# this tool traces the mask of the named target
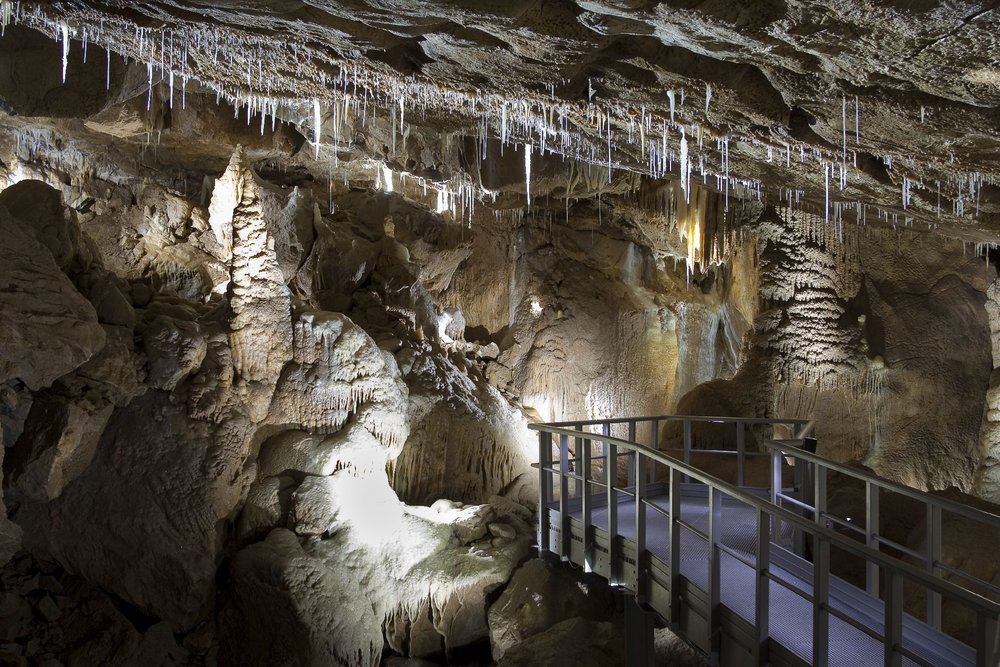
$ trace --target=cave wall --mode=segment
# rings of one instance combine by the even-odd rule
[[[748,342],[747,360],[732,381],[707,382],[680,400],[681,411],[704,415],[727,408],[746,415],[815,418],[819,452],[836,460],[865,464],[887,478],[918,488],[976,490],[982,455],[978,443],[992,367],[987,290],[997,271],[972,244],[914,233],[908,229],[891,230],[833,225],[814,213],[784,208],[766,212],[754,225],[758,240],[761,309]]]

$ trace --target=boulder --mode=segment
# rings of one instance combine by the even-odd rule
[[[54,380],[80,366],[94,355],[105,344],[105,333],[99,324],[93,306],[83,298],[60,268],[49,249],[24,230],[21,223],[0,206],[0,236],[4,241],[0,246],[0,341],[0,380],[16,378],[33,390],[49,386]]]
[[[165,392],[152,390],[115,411],[99,440],[92,464],[54,500],[21,502],[13,519],[28,530],[25,547],[38,557],[58,563],[120,597],[144,613],[168,621],[177,631],[191,628],[208,613],[214,600],[217,570],[222,550],[220,523],[232,515],[246,494],[254,467],[245,465],[250,449],[252,428],[246,418],[232,417],[217,425],[189,419],[183,404],[174,403]]]
[[[84,240],[72,210],[64,208],[61,193],[46,183],[36,180],[23,180],[0,192],[0,205],[14,218],[19,221],[21,229],[47,248],[60,269],[71,276],[88,269],[95,260],[94,252]]]
[[[625,665],[624,640],[619,629],[613,623],[592,621],[581,618],[572,618],[560,622],[546,630],[510,648],[497,663],[497,667],[561,667],[565,665],[573,665],[579,667],[612,667]]]
[[[585,575],[562,565],[539,559],[531,559],[518,569],[496,602],[490,607],[488,615],[490,638],[494,659],[501,661],[512,647],[568,619],[586,619],[592,621],[606,621],[612,618],[616,608],[614,596],[606,582],[595,575]]]
[[[4,467],[10,489],[19,496],[41,502],[57,498],[68,484],[83,474],[93,459],[100,439],[114,406],[100,400],[96,405],[86,400],[75,400],[53,395],[40,395],[34,402],[22,435],[5,457]]]
[[[226,585],[219,615],[220,650],[218,663],[223,667],[325,667],[329,665],[364,666],[377,664],[383,645],[380,623],[360,587],[360,582],[352,578],[341,578],[321,560],[305,553],[293,532],[276,528],[263,542],[247,547],[237,554],[227,572]]]

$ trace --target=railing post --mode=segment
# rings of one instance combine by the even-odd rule
[[[877,551],[881,550],[877,538],[880,530],[879,487],[870,481],[865,481],[866,508],[865,541],[867,546]],[[868,594],[878,598],[880,588],[879,579],[880,573],[879,566],[871,561],[866,561],[866,589]]]
[[[686,418],[683,421],[683,459],[684,463],[689,464],[691,459],[692,435],[692,423],[690,419]]]
[[[630,460],[627,467],[628,473],[627,487],[633,487],[635,484],[635,479],[634,475],[635,471],[635,465],[636,453],[633,449],[630,454]],[[637,444],[637,423],[634,419],[628,421],[628,440],[630,443]]]
[[[781,493],[782,475],[782,469],[781,452],[776,448],[771,448],[771,503],[776,506],[780,506],[778,495]],[[771,522],[772,540],[776,543],[781,544],[781,522],[776,515]]]
[[[744,422],[738,420],[737,425],[737,486],[741,487],[745,486],[745,437]]]
[[[559,453],[560,457],[560,484],[559,515],[560,535],[558,555],[563,559],[569,559],[570,555],[571,538],[569,522],[569,475],[570,471],[569,450],[569,439],[567,435],[561,433],[559,437],[560,445]]]
[[[577,438],[578,448],[582,446],[581,461],[582,491],[581,501],[582,505],[583,539],[584,561],[584,572],[593,572],[593,567],[591,563],[593,555],[592,498],[589,487],[589,482],[591,475],[591,454],[592,440],[583,438]]]
[[[637,602],[643,605],[646,601],[645,578],[646,522],[645,509],[646,481],[646,462],[645,457],[637,453],[635,458],[636,464],[635,509],[636,573],[636,583],[634,588]]]
[[[552,461],[552,434],[545,431],[538,431],[539,443],[539,500],[537,509],[538,517],[538,527],[537,540],[539,551],[541,553],[550,551],[550,523],[549,506],[552,494],[552,479],[551,475]]]
[[[708,622],[710,655],[717,663],[720,647],[721,639],[719,613],[721,580],[719,543],[721,534],[722,506],[722,496],[720,491],[712,486],[708,486],[708,535],[709,539],[708,562]]]
[[[608,443],[606,438],[610,437],[610,425],[607,421],[601,424],[601,434],[605,439],[597,441],[598,447],[598,457],[604,459],[605,481],[606,483],[610,483],[610,476],[607,471],[609,470],[609,462],[607,456]]]
[[[813,462],[813,496],[814,518],[815,522],[819,525],[825,525],[824,520],[824,515],[827,509],[827,469],[819,463]]]
[[[813,487],[809,479],[808,471],[811,464],[800,457],[794,456],[794,476],[795,496],[799,501],[808,505],[812,504]],[[801,557],[805,557],[805,533],[801,528],[793,527],[793,553]],[[803,508],[793,507],[793,511],[805,517],[809,516]]]
[[[659,452],[659,426],[660,420],[655,418],[651,421],[651,427],[652,431],[651,436],[651,449]],[[655,480],[651,478],[655,475],[655,468],[651,470],[647,469],[646,473],[647,475],[645,482],[648,483]]]
[[[976,667],[994,667],[1000,659],[1000,635],[998,635],[998,617],[981,612],[977,614],[976,637]]]
[[[630,667],[654,667],[655,663],[655,615],[644,610],[638,597],[625,594],[625,651],[626,664]]]
[[[932,577],[936,575],[936,565],[941,560],[942,552],[942,508],[933,502],[928,502],[926,517],[926,570]],[[927,593],[927,609],[926,623],[936,629],[941,630],[942,600],[941,594],[928,588]]]
[[[829,656],[829,593],[830,543],[817,533],[813,538],[813,667],[827,667]]]
[[[621,558],[620,543],[618,533],[618,501],[616,488],[617,480],[617,446],[609,442],[606,447],[607,461],[613,462],[611,467],[607,469],[607,485],[608,523],[607,528],[609,544],[609,584],[614,585],[622,584],[621,567]]]
[[[887,572],[886,589],[884,604],[884,667],[902,667],[902,654],[897,651],[896,647],[901,645],[903,628],[902,618],[903,610],[903,576],[897,572]]]
[[[770,556],[770,516],[759,507],[756,512],[757,524],[756,549],[755,615],[757,636],[754,646],[754,663],[761,667],[769,663],[770,659],[768,648],[769,636],[769,580],[768,576]]]
[[[681,558],[681,527],[682,487],[682,474],[671,465],[670,469],[669,498],[670,507],[669,518],[669,526],[670,532],[669,543],[670,611],[669,620],[672,625],[680,622],[680,605],[681,599],[680,582],[681,574],[680,570]]]

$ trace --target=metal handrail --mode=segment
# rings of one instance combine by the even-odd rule
[[[786,500],[812,514],[815,520],[834,520],[827,510],[828,497],[826,479],[828,470],[838,472],[863,483],[865,492],[865,530],[857,530],[869,547],[878,550],[884,545],[923,563],[924,569],[932,576],[955,575],[957,571],[967,584],[1000,597],[1000,589],[994,584],[969,573],[946,566],[941,560],[943,553],[943,512],[961,516],[989,529],[1000,531],[1000,515],[928,494],[847,465],[826,459],[812,452],[802,450],[782,442],[766,441],[762,445],[772,456],[773,475],[778,476],[782,456],[794,459],[797,465],[808,465],[814,483],[807,485],[807,500],[790,498],[782,494],[772,494],[773,501]],[[895,493],[920,503],[925,513],[926,531],[923,554],[881,534],[880,496],[883,491]],[[926,603],[926,621],[933,627],[940,629],[943,617],[941,595],[928,589]],[[866,591],[871,594],[876,594],[880,586],[878,569],[867,563],[866,568]],[[836,517],[836,523],[843,525],[843,521]]]
[[[756,426],[779,426],[791,427],[794,437],[801,438],[812,431],[814,427],[814,421],[800,418],[731,417],[691,415],[657,415],[653,416],[626,417],[557,422],[547,424],[556,428],[571,428],[577,431],[576,438],[580,438],[585,434],[594,432],[583,430],[587,427],[600,426],[604,435],[609,435],[613,426],[628,425],[628,441],[642,444],[638,438],[640,425],[649,424],[649,444],[653,450],[660,450],[660,424],[678,423],[682,424],[682,450],[684,463],[690,463],[692,455],[734,453],[737,461],[736,482],[738,486],[744,486],[746,471],[746,458],[756,456],[757,452],[748,452],[746,446],[746,429]],[[736,441],[734,450],[693,450],[694,439],[692,427],[695,423],[731,425],[736,426]]]
[[[663,421],[682,421],[705,422],[725,424],[731,424],[740,423],[754,425],[780,424],[785,425],[808,425],[812,420],[799,418],[730,417],[691,415],[654,415],[650,416],[626,417],[615,418],[544,423],[543,425],[560,428],[594,425],[613,424],[622,424],[632,422],[642,422],[658,420]]]
[[[761,445],[770,450],[776,450],[785,455],[800,458],[852,477],[876,484],[882,488],[924,503],[933,504],[947,510],[951,513],[960,515],[973,520],[983,522],[1000,529],[1000,515],[956,502],[950,499],[936,496],[889,480],[848,465],[839,463],[807,451],[787,445],[778,441],[762,441]]]
[[[679,581],[679,541],[680,483],[682,479],[693,479],[708,486],[710,561],[710,616],[714,617],[719,593],[712,581],[718,582],[718,527],[713,527],[713,516],[721,506],[721,493],[754,509],[757,517],[757,615],[759,632],[766,632],[767,590],[761,590],[761,581],[772,577],[768,560],[770,537],[767,532],[782,521],[813,537],[814,587],[813,596],[814,664],[825,665],[828,660],[830,549],[834,547],[862,558],[868,565],[886,571],[885,622],[882,637],[885,645],[886,664],[894,664],[906,652],[902,646],[903,582],[908,579],[939,596],[957,599],[974,611],[977,617],[976,644],[977,665],[992,665],[996,655],[996,633],[1000,616],[1000,604],[903,561],[891,557],[865,544],[844,536],[822,524],[819,511],[812,520],[759,497],[682,461],[640,444],[608,435],[610,423],[633,423],[637,418],[547,424],[530,424],[529,428],[539,432],[540,458],[539,549],[549,550],[549,520],[546,508],[552,496],[552,480],[545,475],[558,474],[560,481],[561,553],[567,550],[568,442],[571,437],[587,445],[573,457],[574,462],[582,459],[584,534],[591,535],[588,486],[592,443],[603,443],[607,453],[606,461],[618,459],[618,449],[635,453],[635,482],[633,502],[653,507],[644,497],[646,459],[667,467],[670,471],[671,617],[680,600],[673,584]],[[605,464],[606,487],[609,504],[608,525],[609,537],[613,538],[617,527],[617,492],[626,491],[613,481],[616,475]],[[639,563],[645,552],[645,512],[636,510],[636,540]],[[750,418],[696,418],[687,416],[678,419],[727,423],[745,422]],[[560,437],[559,468],[551,468],[553,436]],[[604,425],[604,433],[583,432],[581,427],[588,424]],[[783,454],[802,454],[799,450],[784,445]],[[613,564],[615,560],[615,540],[611,538]],[[772,457],[779,458],[778,449],[772,448]],[[777,420],[759,420],[755,423],[773,423]],[[812,427],[804,420],[794,420],[799,423]]]
[[[971,605],[981,605],[983,610],[1000,615],[1000,604],[969,590],[955,585],[950,582],[932,577],[925,572],[905,562],[894,559],[805,518],[773,504],[681,461],[662,454],[645,446],[601,434],[591,434],[590,440],[596,440],[634,451],[661,464],[680,471],[685,475],[765,512],[785,522],[795,524],[807,532],[823,537],[842,549],[856,555],[876,562],[882,566],[913,577],[944,594],[961,599]],[[580,433],[557,427],[551,427],[547,424],[528,424],[528,429],[576,438]],[[613,486],[614,490],[625,491],[621,487]]]

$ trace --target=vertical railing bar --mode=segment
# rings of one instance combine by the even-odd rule
[[[830,543],[818,534],[813,534],[813,667],[827,667],[829,659],[829,608],[830,571]]]
[[[781,486],[782,482],[781,455],[777,449],[771,449],[771,503],[776,506],[780,506],[778,495],[781,491]],[[772,539],[776,544],[781,544],[781,522],[779,518],[775,516],[771,523]]]
[[[826,520],[823,517],[827,509],[827,468],[817,463],[814,463],[813,484],[813,493],[814,519],[817,524],[824,525]]]
[[[680,621],[680,611],[681,593],[680,589],[681,539],[681,525],[682,489],[681,485],[682,473],[671,465],[669,473],[670,478],[669,493],[670,510],[669,515],[669,527],[670,531],[669,542],[670,611],[669,620],[671,624],[676,626]]]
[[[980,611],[977,615],[975,646],[976,652],[976,667],[995,667],[1000,661],[1000,651],[998,629],[998,619],[995,615],[991,615]]]
[[[719,614],[721,575],[721,568],[719,547],[721,528],[722,499],[721,492],[713,486],[708,486],[708,535],[709,539],[708,562],[708,622],[710,654],[717,663],[721,639]]]
[[[645,577],[646,521],[645,511],[646,477],[647,472],[645,468],[646,460],[644,456],[636,455],[635,516],[636,570],[636,578],[635,587],[637,603],[642,604],[646,603]]]
[[[690,465],[691,458],[692,436],[692,423],[690,419],[684,417],[683,422],[683,459],[684,463]],[[690,481],[686,475],[685,477],[685,481]]]
[[[770,517],[762,508],[758,508],[756,512],[757,521],[756,550],[755,616],[757,636],[754,645],[755,664],[762,667],[770,661],[768,648],[769,638],[769,589],[770,583],[768,578],[770,559]]]
[[[582,466],[582,450],[583,440],[581,435],[574,436],[574,446],[572,462],[574,471],[579,473],[578,469]],[[580,497],[581,491],[579,487],[582,483],[584,487],[581,492],[585,494],[587,490],[585,483],[577,479],[573,479],[573,498]],[[583,425],[576,425],[575,430],[582,434],[583,429]]]
[[[866,513],[865,540],[868,547],[880,551],[880,544],[877,538],[880,530],[880,507],[879,487],[870,481],[865,481]],[[870,595],[878,598],[880,586],[879,580],[880,572],[879,566],[871,561],[866,561],[866,591]]]
[[[539,490],[537,543],[540,553],[550,552],[550,524],[549,505],[551,501],[552,481],[550,469],[552,468],[552,434],[545,431],[539,431]]]
[[[814,516],[815,510],[812,497],[814,491],[813,486],[808,478],[814,464],[795,455],[794,460],[794,481],[795,491],[794,496],[801,502],[813,508]],[[793,529],[793,552],[800,557],[805,557],[805,532],[796,525]],[[797,507],[792,507],[794,512],[808,518],[807,510]]]
[[[578,438],[578,447],[582,447],[582,453],[580,451],[582,484],[582,513],[583,533],[584,571],[589,573],[593,571],[592,563],[593,551],[592,498],[589,482],[591,475],[591,466],[592,462],[591,455],[592,440],[588,438]]]
[[[636,453],[633,449],[630,453],[630,459],[628,467],[627,465],[628,475],[627,486],[632,488],[635,484],[635,477],[634,479]],[[628,440],[630,443],[637,444],[637,421],[633,419],[628,421]]]
[[[886,592],[884,604],[884,667],[902,667],[902,654],[895,648],[902,644],[903,584],[902,575],[894,571],[886,572]]]
[[[618,509],[617,486],[617,445],[608,442],[606,450],[608,461],[612,461],[612,468],[608,468],[607,491],[608,513],[609,567],[609,582],[613,585],[622,584],[620,543],[618,533]]]
[[[560,433],[560,490],[559,509],[560,541],[558,555],[564,559],[568,559],[570,555],[570,546],[571,542],[569,520],[569,510],[568,506],[570,465],[569,458],[569,436]]]
[[[652,433],[651,439],[652,449],[658,451],[660,439],[659,436],[659,428],[660,420],[654,418],[651,423]],[[655,467],[647,468],[646,472],[648,477],[645,481],[648,483],[652,481],[656,471],[655,472]]]
[[[744,423],[741,421],[737,421],[737,486],[741,487],[745,486],[745,438]]]
[[[931,500],[926,505],[927,511],[926,534],[926,570],[932,577],[936,575],[936,567],[942,556],[942,508]],[[942,600],[941,593],[927,588],[927,624],[940,631],[942,618]]]

